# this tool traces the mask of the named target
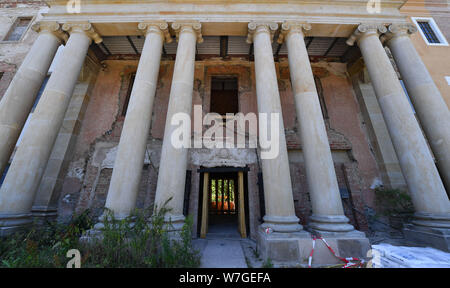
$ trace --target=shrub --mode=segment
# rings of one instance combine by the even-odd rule
[[[414,213],[414,208],[410,197],[407,193],[403,191],[398,189],[394,189],[376,188],[375,190],[376,200],[377,206],[383,215],[388,216],[399,214],[410,214]]]
[[[169,229],[171,225],[164,224],[164,216],[169,210],[164,207],[149,218],[147,210],[136,210],[131,216],[121,220],[115,218],[111,211],[105,211],[104,229],[102,231],[102,237],[90,244],[80,242],[79,237],[94,225],[88,210],[74,218],[67,224],[48,223],[44,227],[34,226],[28,231],[18,233],[0,240],[0,267],[64,267],[69,259],[65,257],[69,249],[78,249],[82,256],[81,267],[199,267],[200,259],[198,252],[193,250],[191,240],[192,218],[188,216],[177,238],[170,234]]]
[[[49,222],[43,226],[39,226],[35,224],[27,231],[18,232],[8,237],[0,238],[0,267],[9,267],[13,268],[26,267],[64,267],[64,263],[67,261],[66,252],[70,249],[78,247],[78,239],[82,233],[91,227],[89,213],[89,209],[79,215],[76,215],[70,223],[64,224]]]

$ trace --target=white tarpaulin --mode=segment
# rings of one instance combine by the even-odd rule
[[[428,247],[418,247],[396,246],[382,243],[377,245],[372,245],[372,262],[374,268],[450,268],[450,253],[443,252],[443,251]]]

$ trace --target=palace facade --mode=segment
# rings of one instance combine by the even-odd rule
[[[450,188],[450,50],[446,39],[450,37],[449,7],[442,1],[408,1],[392,0],[370,1],[218,1],[90,1],[55,1],[3,1],[0,5],[0,169],[0,234],[7,235],[37,219],[57,218],[62,222],[87,209],[99,220],[96,229],[100,231],[103,211],[107,207],[119,218],[128,217],[134,209],[160,207],[166,202],[171,211],[165,217],[175,231],[179,230],[187,216],[194,218],[193,237],[206,237],[219,229],[234,229],[240,236],[255,239],[264,257],[283,263],[300,263],[311,251],[311,233],[325,236],[340,255],[364,257],[371,246],[364,232],[370,229],[370,217],[377,210],[374,190],[378,187],[404,189],[411,197],[415,211],[414,218],[402,231],[408,239],[449,251],[450,209],[448,192]],[[179,113],[197,115],[218,114],[217,122],[224,123],[229,120],[227,113],[245,115],[263,113],[279,115],[281,120],[276,130],[279,141],[278,154],[273,158],[261,157],[263,147],[249,147],[251,135],[244,132],[245,147],[174,147],[172,137],[180,126],[172,121]],[[221,124],[226,137],[235,136],[225,124]],[[192,133],[192,142],[203,136]],[[333,262],[323,255],[323,263]],[[209,125],[199,128],[205,133]]]

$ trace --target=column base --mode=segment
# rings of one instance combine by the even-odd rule
[[[164,218],[164,222],[163,227],[168,233],[171,240],[181,241],[181,237],[180,233],[183,227],[185,218],[184,215],[166,215]],[[104,214],[99,217],[99,222],[95,224],[93,228],[89,230],[84,234],[80,237],[80,242],[88,244],[92,244],[103,239],[103,230],[105,226],[103,222],[105,216]],[[122,220],[130,216],[124,217],[116,217],[115,220]],[[152,223],[148,222],[151,230]],[[133,226],[133,223],[130,224]]]
[[[355,230],[353,226],[349,224],[349,220],[346,216],[342,215],[325,215],[327,216],[319,215],[315,215],[313,214],[310,218],[310,222],[308,225],[310,229],[318,233],[323,232],[349,232]]]
[[[266,233],[264,227],[260,226],[257,236],[258,251],[264,260],[270,259],[275,267],[307,267],[309,256],[312,250],[312,238],[310,233],[305,231],[286,233],[272,232],[274,233]],[[353,231],[349,233],[326,233],[322,236],[333,249],[340,257],[356,257],[361,259],[368,260],[367,254],[371,247],[369,241],[362,232],[357,231]],[[312,262],[312,267],[322,267],[342,264],[344,263],[333,255],[321,240],[316,240]]]
[[[48,222],[52,222],[56,221],[57,217],[57,209],[56,207],[38,206],[33,206],[32,209],[32,215],[33,221],[39,225],[42,225],[47,223]]]
[[[172,232],[180,232],[182,229],[185,223],[185,216],[183,215],[176,215],[166,214],[164,217],[165,228],[166,228],[169,233]]]
[[[4,213],[0,213],[0,237],[8,236],[27,228],[32,225],[33,222],[31,216],[33,215],[30,213],[20,213],[14,214]]]
[[[403,229],[403,233],[405,237],[408,241],[415,242],[441,250],[446,252],[450,252],[450,229],[446,228],[440,228],[423,226],[411,224],[406,224]]]
[[[266,233],[266,228],[268,227],[263,224],[259,228],[257,234],[257,244],[258,250],[262,258],[266,261],[269,259],[276,267],[281,267],[285,266],[287,267],[302,266],[307,264],[307,260],[312,248],[312,241],[311,234],[303,230],[296,232],[278,232]]]
[[[450,213],[445,214],[441,214],[423,213],[417,212],[415,213],[414,214],[414,218],[411,222],[416,225],[419,226],[430,227],[437,228],[450,229]]]
[[[295,216],[269,216],[267,215],[263,217],[264,222],[261,226],[261,227],[266,228],[270,228],[275,232],[279,232],[283,233],[290,232],[298,232],[303,230],[303,226],[299,224],[299,218]]]
[[[103,231],[105,226],[104,223],[105,219],[109,214],[105,212],[99,216],[98,221],[93,227],[93,228],[86,231],[79,239],[81,243],[88,244],[93,244],[95,243],[103,240]],[[115,215],[113,220],[119,221],[123,220],[130,217],[130,216],[125,215],[119,216],[120,215]]]

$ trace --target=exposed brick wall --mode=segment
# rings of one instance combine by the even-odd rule
[[[356,165],[350,162],[348,163],[335,163],[335,170],[339,188],[347,189],[347,191],[352,194],[350,199],[342,199],[343,206],[345,215],[350,219],[350,223],[362,231],[368,231],[368,224],[365,216],[353,210],[352,207],[363,213],[364,211],[364,205],[361,198],[361,190],[360,181]],[[309,221],[309,218],[312,213],[312,209],[308,187],[304,163],[290,163],[290,169],[293,188],[294,202],[296,214],[300,219],[300,223],[303,225],[307,225]]]
[[[13,78],[16,70],[16,66],[8,63],[2,62],[0,62],[0,71],[1,75],[0,80],[0,99],[2,98]]]
[[[29,6],[36,7],[47,6],[47,5],[44,1],[24,0],[4,0],[0,1],[0,8],[14,8],[19,7],[24,5]]]
[[[77,198],[77,204],[61,203],[64,213],[68,213],[70,204],[72,209],[79,212],[87,208],[93,209],[96,216],[100,214],[105,201],[111,175],[111,166],[101,168],[105,152],[99,152],[105,145],[111,148],[117,145],[119,141],[124,119],[122,112],[129,84],[130,75],[136,71],[138,60],[107,60],[105,69],[99,73],[81,129],[73,163],[85,163],[72,166],[82,167],[84,173],[81,179],[77,180],[67,176],[64,190],[72,192],[70,199]],[[321,90],[330,116],[325,122],[332,151],[344,151],[348,157],[345,161],[335,163],[339,187],[346,187],[348,181],[354,207],[360,211],[365,209],[367,194],[372,193],[368,187],[378,172],[373,158],[370,154],[364,129],[359,123],[358,106],[350,84],[345,73],[345,65],[338,63],[313,63],[313,71],[323,85]],[[231,61],[205,60],[196,62],[193,104],[201,104],[205,113],[209,111],[211,77],[215,75],[236,75],[239,80],[239,110],[245,113],[257,112],[256,93],[254,78],[254,68],[252,62],[236,60]],[[143,170],[137,204],[138,208],[152,207],[155,195],[159,163],[159,156],[164,130],[174,64],[172,60],[163,60],[161,64],[148,143],[153,159]],[[279,78],[280,95],[286,132],[288,150],[301,150],[301,138],[299,134],[295,108],[289,77],[288,63],[282,61],[276,65]],[[306,225],[311,214],[311,208],[305,172],[304,163],[295,163],[290,159],[290,166],[296,212],[302,224]],[[250,234],[254,235],[256,227],[260,224],[259,205],[259,193],[257,183],[258,168],[255,163],[248,176],[248,187],[250,210]],[[190,212],[194,217],[194,229],[198,220],[198,191],[200,184],[195,165],[189,164],[188,169],[192,169]],[[361,230],[367,230],[367,223],[362,214],[356,214],[356,221],[351,209],[344,203],[345,212],[353,224],[357,222]],[[76,193],[68,187],[80,186]]]

